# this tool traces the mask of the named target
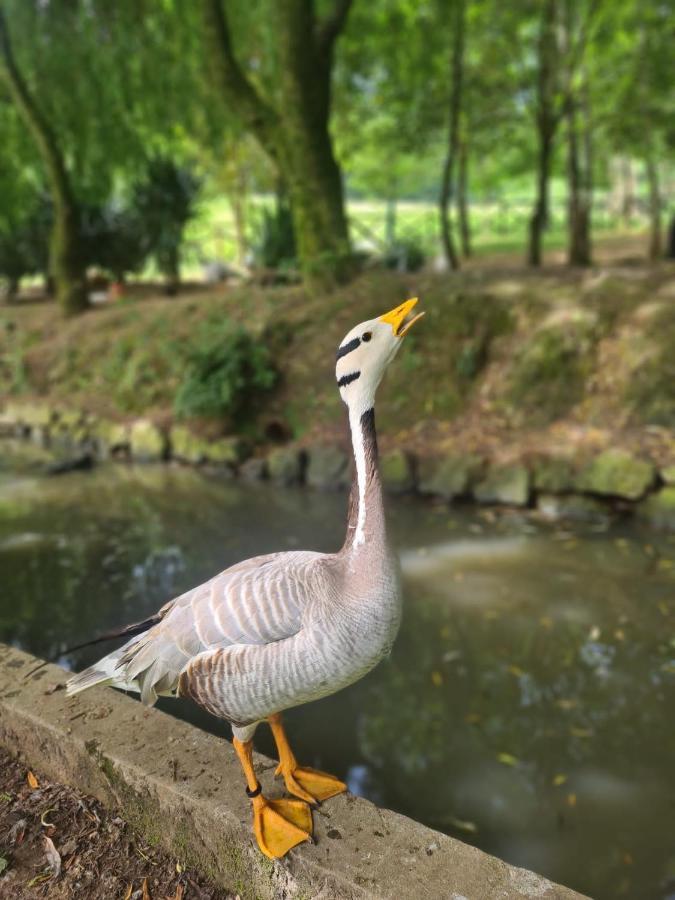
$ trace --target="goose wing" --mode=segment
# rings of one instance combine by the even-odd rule
[[[322,554],[306,551],[296,551],[257,557],[235,565],[206,582],[167,603],[159,612],[160,621],[150,629],[73,679],[68,687],[71,693],[95,683],[107,683],[140,691],[143,702],[153,704],[158,694],[174,692],[181,670],[197,655],[207,650],[225,648],[237,644],[267,644],[290,637],[301,630],[306,607],[316,592]]]

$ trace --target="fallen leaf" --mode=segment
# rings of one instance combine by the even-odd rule
[[[133,892],[133,885],[130,883],[127,887],[127,888],[124,895],[123,900],[130,900],[131,897]]]
[[[180,874],[183,872],[183,867],[180,862],[177,861],[176,864],[175,868],[177,873]]]
[[[556,774],[552,780],[552,784],[557,787],[565,784],[568,779],[568,776],[564,774]]]
[[[37,778],[30,769],[27,774],[27,778],[26,779],[29,786],[31,790],[36,790],[39,786],[39,782]]]
[[[152,900],[148,889],[147,882],[147,878],[144,878],[142,885],[142,900]]]
[[[56,811],[56,807],[52,807],[44,811],[41,816],[41,826],[48,828],[55,828],[55,826],[50,822],[46,820],[46,816],[52,811]]]
[[[497,760],[503,764],[514,767],[518,765],[518,759],[510,753],[502,752],[497,755]]]
[[[56,849],[54,844],[50,837],[43,835],[43,839],[45,847],[45,853],[47,860],[48,866],[54,878],[58,877],[61,871],[61,857]]]
[[[9,865],[9,861],[5,858],[0,856],[0,874],[1,874],[7,869]]]
[[[176,888],[175,894],[171,897],[166,896],[166,900],[182,900],[183,896],[183,885],[179,883]]]
[[[478,826],[472,821],[454,818],[447,820],[455,829],[468,833],[475,834],[478,832]]]
[[[588,738],[592,737],[593,733],[592,731],[588,729],[571,726],[569,730],[570,735],[574,737],[581,738]]]

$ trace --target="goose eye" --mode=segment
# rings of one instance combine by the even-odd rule
[[[368,331],[362,335],[362,341],[367,342],[371,341],[372,333]]]

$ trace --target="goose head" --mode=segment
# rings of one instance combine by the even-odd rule
[[[401,346],[402,340],[414,323],[423,316],[424,312],[411,316],[411,312],[417,303],[417,298],[408,300],[381,316],[361,323],[353,328],[342,340],[337,352],[336,377],[341,396],[351,411],[361,414],[373,407],[375,394],[384,373]]]

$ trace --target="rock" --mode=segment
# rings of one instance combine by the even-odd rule
[[[659,492],[648,497],[637,506],[636,512],[638,517],[654,527],[665,530],[675,531],[675,487],[669,486],[664,488]]]
[[[615,496],[631,500],[639,499],[651,488],[655,481],[656,471],[652,463],[634,457],[626,451],[618,449],[609,449],[600,454],[584,467],[577,477],[576,486],[578,490],[608,496]]]
[[[571,491],[575,488],[576,477],[573,465],[568,459],[557,457],[539,457],[532,463],[532,485],[535,490],[551,494],[563,493]]]
[[[421,493],[435,495],[448,500],[468,494],[474,481],[480,474],[483,467],[482,461],[477,457],[470,456],[450,456],[439,458],[426,458],[418,461],[418,489]]]
[[[226,465],[232,467],[236,466],[247,456],[247,445],[242,439],[236,436],[228,436],[217,440],[208,442],[204,444],[206,462],[217,465]]]
[[[578,522],[608,522],[611,516],[611,510],[601,501],[595,498],[577,495],[558,496],[550,494],[541,494],[537,500],[537,508],[544,518],[553,521],[566,520]]]
[[[301,483],[303,479],[305,464],[305,454],[296,447],[283,447],[275,450],[270,454],[267,460],[267,466],[270,479],[275,483],[285,486]]]
[[[177,425],[172,427],[169,434],[169,439],[172,458],[189,463],[196,464],[202,463],[206,460],[205,441],[196,435],[184,426]]]
[[[129,440],[132,460],[142,462],[151,462],[163,460],[167,457],[168,445],[166,436],[151,420],[141,419],[133,423],[130,430]]]
[[[383,484],[386,490],[392,493],[403,493],[413,490],[415,486],[415,478],[413,461],[409,454],[399,448],[381,456],[380,462],[380,472]]]
[[[249,459],[243,463],[239,470],[239,474],[242,479],[246,481],[256,481],[265,479],[268,474],[268,470],[267,461],[263,458],[256,457]]]
[[[529,472],[525,466],[519,464],[515,465],[491,467],[483,480],[475,486],[473,493],[475,498],[478,502],[487,504],[491,503],[521,506],[527,505],[529,498]]]
[[[171,428],[169,438],[172,457],[181,461],[193,464],[208,463],[220,465],[236,466],[246,455],[245,443],[239,437],[225,437],[214,441],[210,441],[195,434],[186,426],[176,425]]]
[[[54,413],[52,409],[45,404],[35,403],[18,403],[14,402],[6,405],[3,416],[6,421],[11,421],[18,425],[22,425],[30,428],[35,427],[48,427],[52,422],[54,418]]]
[[[105,458],[129,450],[130,435],[128,426],[123,423],[102,420],[93,428],[93,436],[97,444],[99,457]]]
[[[350,484],[348,456],[337,446],[316,446],[309,451],[306,481],[312,487],[323,490],[337,490]]]
[[[666,485],[675,485],[675,464],[671,464],[662,468],[659,473],[662,480]]]

